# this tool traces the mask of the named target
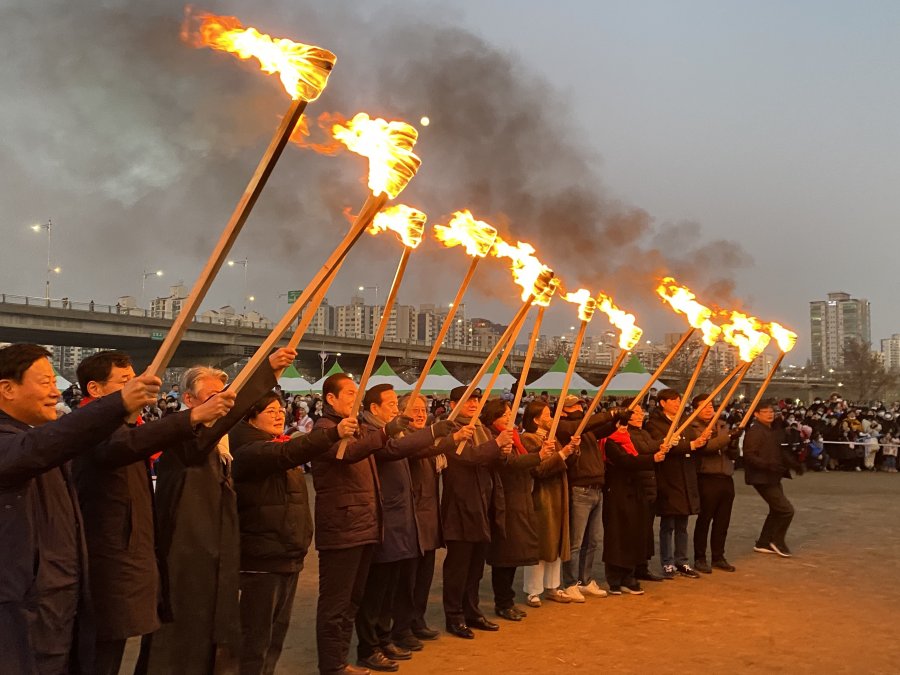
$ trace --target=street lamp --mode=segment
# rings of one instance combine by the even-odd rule
[[[254,298],[248,297],[247,286],[247,280],[248,260],[247,256],[241,260],[229,260],[227,263],[229,267],[234,267],[235,265],[239,265],[243,266],[243,307],[242,312],[246,315],[248,298],[252,302]]]
[[[62,271],[59,266],[53,267],[51,260],[51,242],[52,220],[49,218],[46,224],[35,224],[30,227],[34,232],[39,233],[42,229],[46,230],[47,236],[47,263],[45,289],[45,298],[49,303],[50,297],[51,274],[58,274]]]
[[[321,361],[321,377],[324,378],[325,374],[325,364],[327,360],[330,355],[328,352],[323,350],[319,352],[319,356]],[[339,352],[334,355],[339,358],[343,355]]]
[[[146,278],[155,276],[159,277],[163,276],[163,270],[148,271],[144,268],[142,276],[141,292],[140,301],[140,307],[143,308],[143,304],[145,296],[145,288]]]
[[[375,285],[376,286],[364,286],[362,285],[358,287],[359,292],[363,292],[366,290],[374,290],[375,294],[375,303],[374,303],[377,308],[378,304],[378,296],[379,286]]]

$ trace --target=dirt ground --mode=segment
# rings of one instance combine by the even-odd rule
[[[797,511],[787,539],[795,555],[791,560],[751,551],[766,512],[765,504],[752,489],[743,484],[743,473],[736,473],[737,494],[726,554],[738,570],[733,574],[717,571],[696,581],[684,578],[658,583],[644,583],[646,595],[591,598],[583,605],[546,603],[540,608],[527,608],[529,617],[517,624],[494,618],[487,567],[481,593],[484,614],[502,624],[499,633],[478,632],[471,642],[443,634],[399,668],[408,675],[448,672],[479,673],[561,673],[565,672],[670,673],[698,672],[899,673],[900,661],[897,632],[900,621],[900,590],[896,582],[900,559],[900,478],[893,474],[827,473],[808,474],[786,483],[786,493]],[[311,553],[301,577],[292,623],[277,673],[287,675],[316,673],[314,621],[318,555]],[[442,629],[440,552],[428,615],[431,626]],[[602,562],[597,557],[597,572],[602,575]],[[521,570],[515,584],[521,590]]]

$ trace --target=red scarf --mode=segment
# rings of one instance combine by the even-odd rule
[[[281,443],[286,442],[291,440],[291,436],[284,434],[282,434],[277,436],[272,439],[272,442],[277,442]]]
[[[607,460],[605,446],[608,439],[613,440],[629,454],[635,456],[639,454],[633,444],[626,427],[618,427],[616,431],[607,437],[600,439],[599,443],[600,451],[605,463]]]
[[[512,429],[513,437],[513,447],[516,454],[521,456],[529,453],[521,442],[518,430],[514,428]],[[506,427],[502,425],[502,420],[498,420],[493,423],[493,426],[496,430],[501,432],[506,430]]]

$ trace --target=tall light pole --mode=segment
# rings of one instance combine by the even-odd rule
[[[375,294],[375,303],[374,303],[377,308],[378,304],[378,296],[379,286],[375,285],[376,286],[364,286],[362,285],[358,287],[359,292],[363,292],[366,290],[374,290]]]
[[[243,303],[242,314],[246,316],[248,298],[252,300],[248,295],[247,280],[248,258],[246,257],[240,260],[230,260],[227,262],[228,266],[233,267],[239,265],[243,266]]]
[[[331,354],[323,350],[318,353],[321,361],[321,377],[324,378],[325,374],[325,364],[328,358]],[[343,355],[339,352],[334,355],[339,358]]]
[[[37,224],[30,226],[33,231],[38,232],[42,229],[46,230],[47,236],[47,264],[46,271],[45,298],[48,302],[50,298],[51,275],[54,273],[58,274],[62,271],[60,267],[53,267],[51,255],[51,242],[52,222],[49,218],[46,224]]]
[[[145,288],[146,278],[154,276],[159,277],[163,276],[163,270],[157,270],[148,272],[145,268],[142,275],[141,293],[140,300],[140,307],[143,308],[143,304],[145,295]]]

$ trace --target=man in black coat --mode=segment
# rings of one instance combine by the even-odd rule
[[[237,668],[241,640],[239,594],[239,566],[240,550],[237,505],[232,476],[232,461],[227,434],[256,402],[276,384],[278,375],[296,358],[296,350],[282,348],[272,353],[250,378],[238,394],[230,412],[209,427],[201,426],[195,438],[171,445],[163,454],[158,464],[157,500],[160,557],[163,563],[163,583],[168,585],[173,621],[165,624],[148,640],[143,640],[141,660],[147,659],[151,675],[202,674]],[[224,390],[228,374],[216,369],[199,366],[186,370],[181,382],[181,396],[188,409],[197,407]]]
[[[448,466],[443,473],[443,490],[441,504],[441,514],[447,548],[443,569],[443,600],[447,631],[451,634],[466,639],[475,638],[471,628],[490,631],[499,630],[499,626],[485,618],[479,608],[479,585],[483,574],[488,546],[491,540],[491,517],[502,531],[505,520],[505,507],[502,483],[493,479],[492,465],[499,461],[504,447],[510,448],[512,444],[512,432],[507,430],[499,433],[495,438],[482,426],[476,416],[480,396],[472,396],[462,404],[462,410],[456,419],[465,426],[459,431],[460,439],[466,441],[461,454],[457,454],[455,447],[446,454]],[[466,388],[462,386],[452,389],[450,400],[451,410],[457,406]]]
[[[752,485],[769,506],[769,512],[753,550],[762,553],[774,553],[782,557],[791,557],[791,552],[786,543],[786,534],[794,515],[793,506],[786,497],[781,482],[782,478],[792,478],[783,458],[781,445],[782,439],[782,430],[773,428],[775,413],[772,403],[764,402],[754,411],[754,421],[745,434],[743,445],[743,454],[746,484]]]
[[[700,500],[697,476],[695,450],[706,442],[709,436],[695,438],[692,430],[688,429],[683,437],[673,438],[664,461],[656,464],[657,490],[657,513],[660,517],[659,544],[664,578],[673,579],[678,575],[690,578],[699,578],[699,574],[688,565],[688,516],[699,514]],[[680,405],[681,396],[676,390],[666,388],[657,394],[658,405],[650,415],[645,427],[656,442],[663,442]]]
[[[172,444],[194,438],[196,427],[213,422],[228,413],[235,398],[230,392],[224,392],[198,407],[145,424],[137,414],[131,416],[108,438],[81,453],[73,462],[72,469],[84,522],[97,636],[95,672],[99,675],[116,675],[119,671],[127,638],[152,633],[160,627],[159,602],[161,593],[153,507],[153,489],[147,458]],[[87,405],[121,390],[135,375],[129,355],[118,351],[102,351],[82,361],[77,370],[79,385],[86,396],[80,405]]]
[[[0,571],[0,658],[4,672],[22,674],[93,673],[94,634],[91,622],[90,592],[81,512],[67,462],[85,449],[101,441],[120,427],[127,416],[154,402],[162,381],[146,374],[129,381],[120,391],[94,404],[56,419],[56,405],[60,397],[47,349],[33,344],[16,344],[0,349]],[[81,620],[75,645],[76,612]]]

